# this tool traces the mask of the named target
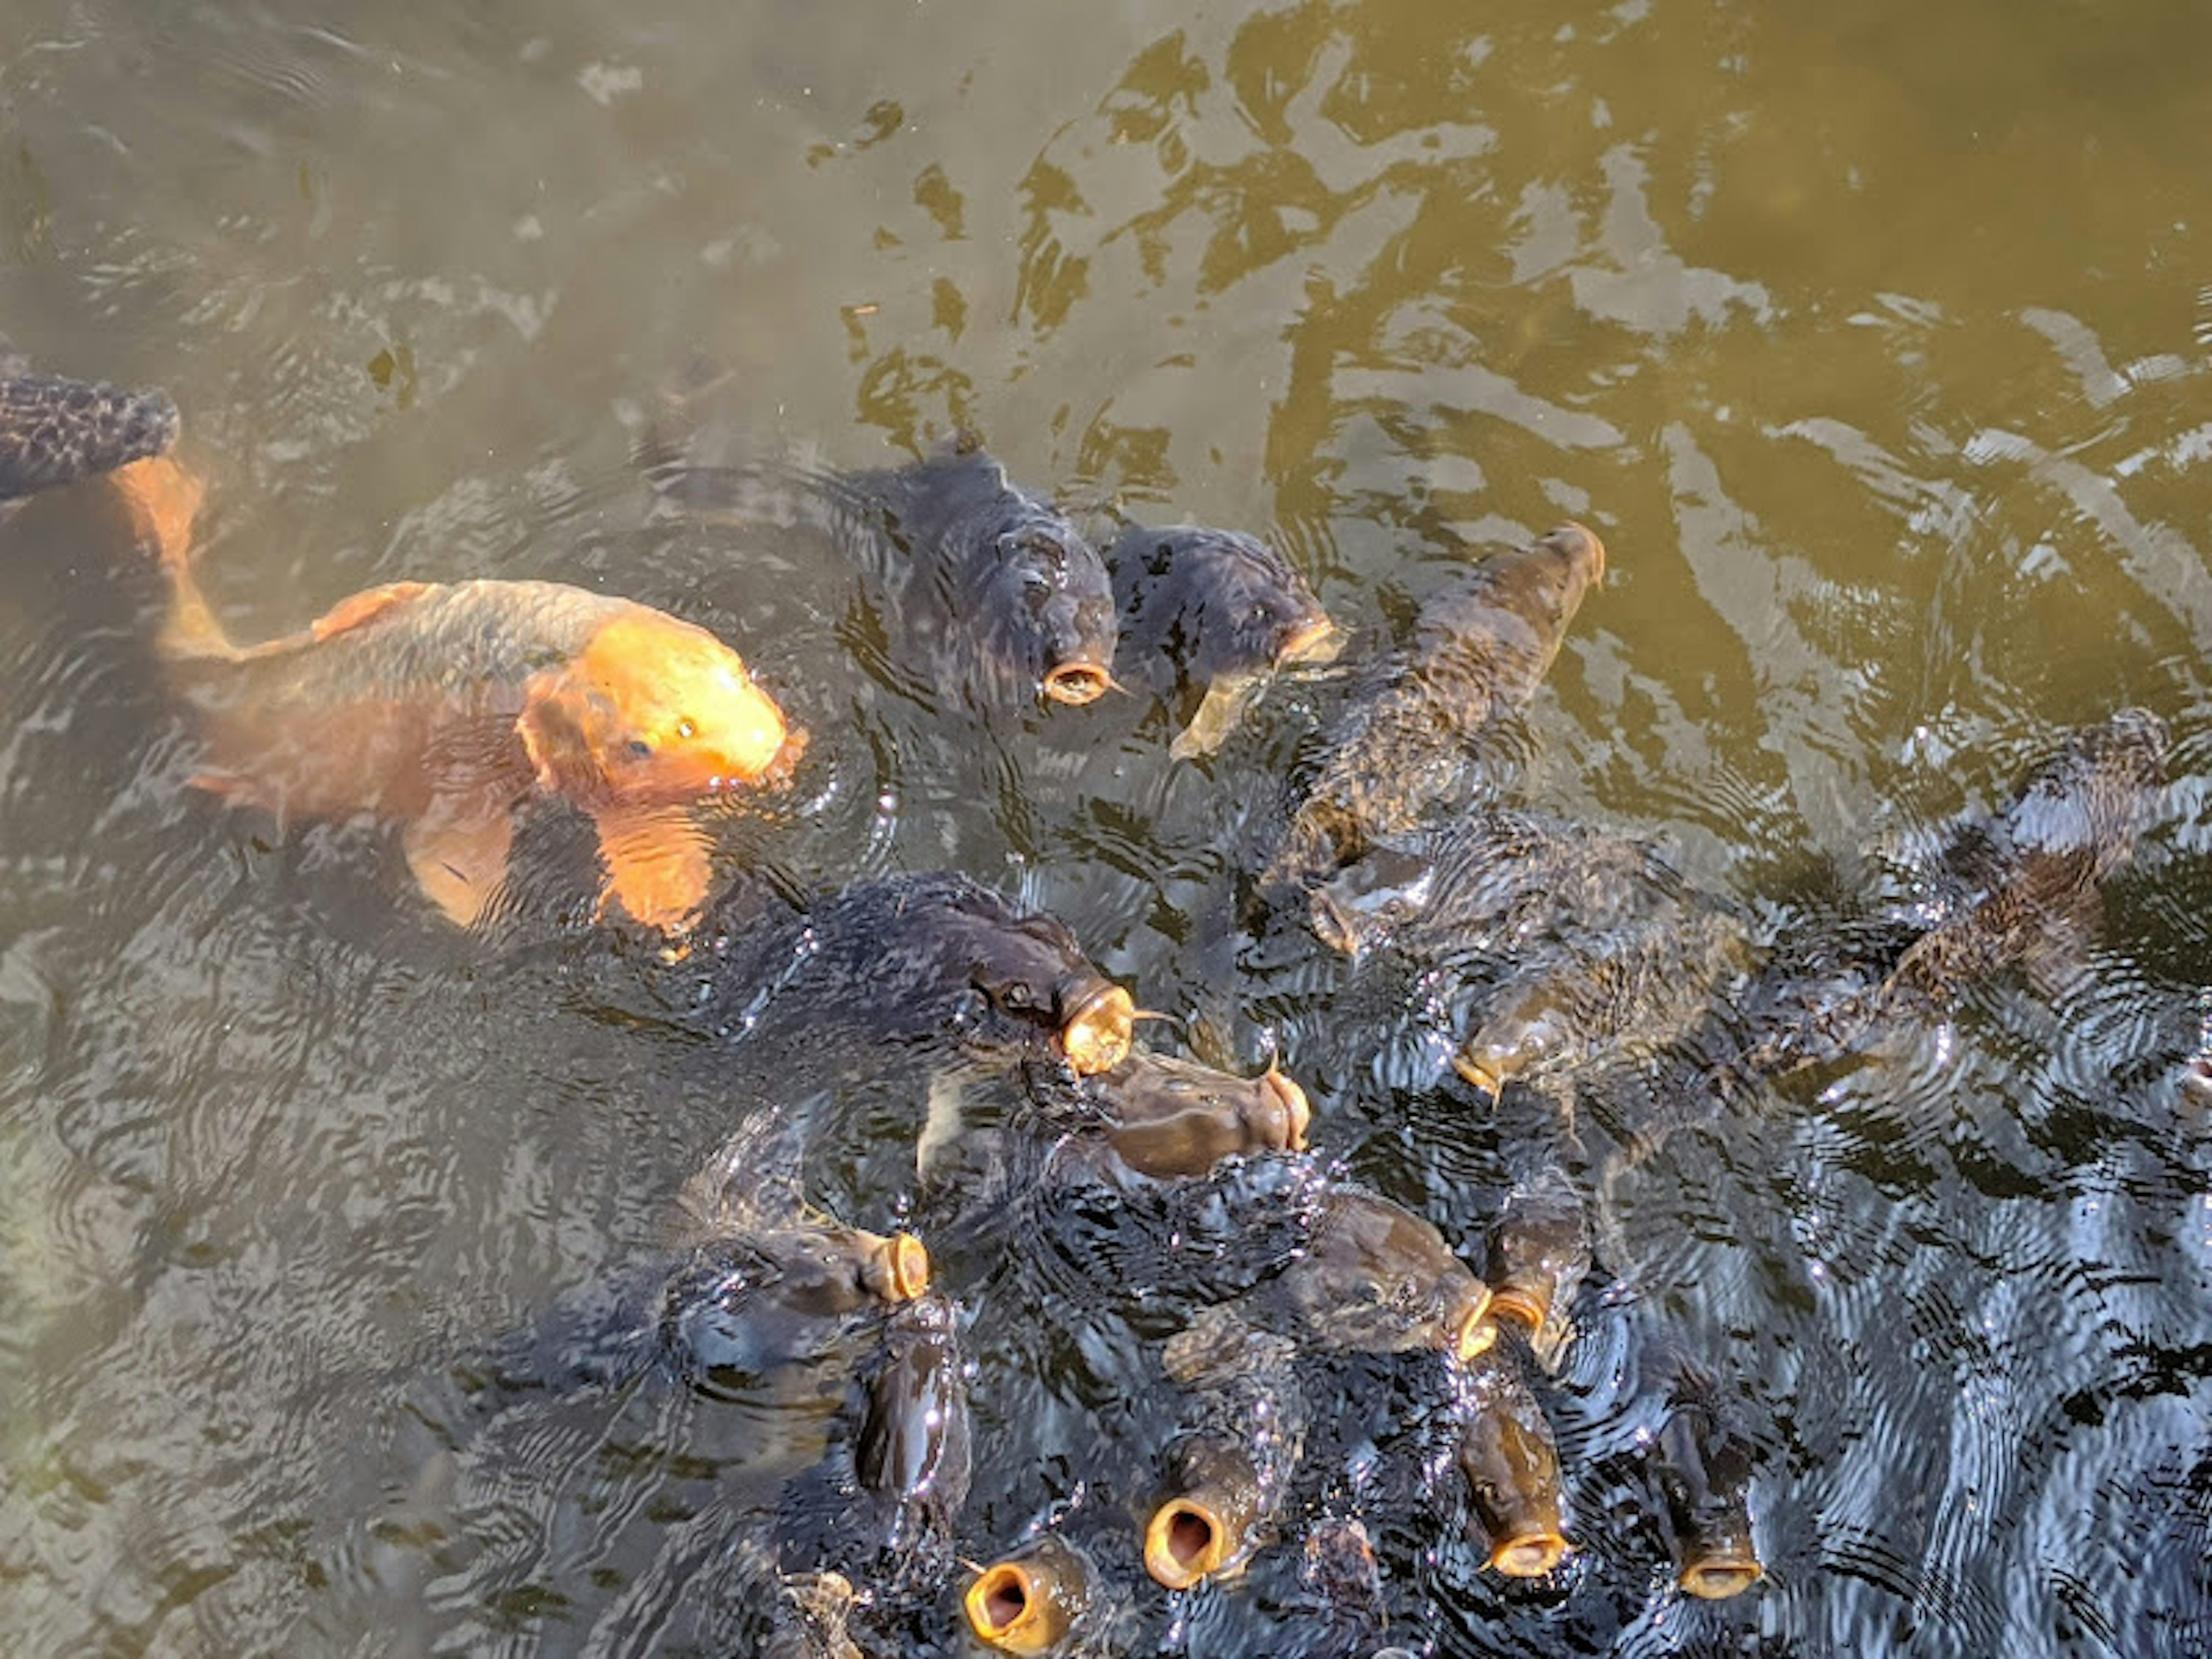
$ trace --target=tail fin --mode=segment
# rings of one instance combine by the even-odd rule
[[[191,569],[191,530],[205,492],[202,480],[167,456],[158,456],[131,463],[113,473],[112,481],[130,512],[139,541],[151,546],[173,589],[172,608],[156,643],[161,653],[171,659],[234,659],[240,653],[225,635],[198,588]]]

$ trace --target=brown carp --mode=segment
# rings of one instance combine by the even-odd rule
[[[1502,552],[1481,562],[1467,580],[1432,598],[1419,612],[1413,643],[1376,665],[1332,732],[1325,757],[1306,788],[1261,886],[1304,883],[1359,856],[1376,837],[1413,829],[1437,811],[1460,805],[1474,778],[1472,748],[1484,734],[1526,705],[1559,650],[1565,629],[1606,568],[1606,551],[1599,538],[1580,526],[1568,523],[1524,548]]]

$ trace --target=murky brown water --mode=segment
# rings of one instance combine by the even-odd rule
[[[2212,1160],[2171,1086],[2204,1012],[2212,441],[2212,12],[2183,0],[1792,8],[1641,0],[1614,7],[866,5],[149,8],[0,0],[0,327],[48,368],[171,389],[210,485],[209,583],[241,635],[276,632],[373,580],[480,574],[592,581],[680,611],[736,639],[818,734],[829,781],[807,823],[763,833],[793,881],[954,866],[1055,912],[1151,1006],[1190,1007],[1213,972],[1192,939],[1240,819],[1294,750],[1310,690],[1281,687],[1255,732],[1209,772],[1169,764],[1161,720],[1110,704],[976,744],[855,680],[836,625],[696,529],[652,523],[629,455],[653,396],[696,359],[732,372],[719,404],[750,437],[875,465],[962,425],[1060,500],[1268,531],[1370,642],[1477,544],[1583,517],[1613,556],[1534,711],[1534,801],[1671,839],[1694,878],[1741,898],[1877,873],[1866,856],[1995,800],[2062,730],[2141,702],[2174,726],[2172,810],[2116,890],[2088,969],[2053,985],[2008,980],[1881,1064],[1674,1139],[1619,1193],[1616,1273],[1555,1401],[1584,1551],[1557,1585],[1502,1592],[1417,1516],[1394,1531],[1436,1652],[2196,1656],[2212,1648]],[[672,1474],[587,1468],[598,1439],[676,1432],[564,1421],[477,1456],[464,1504],[408,1439],[456,1359],[631,1256],[761,1077],[705,1084],[595,1007],[577,852],[554,830],[526,862],[518,937],[487,945],[443,930],[375,838],[313,831],[283,839],[188,792],[190,740],[161,704],[142,645],[158,597],[96,489],[40,502],[0,532],[0,1642],[22,1654],[683,1651],[687,1584],[714,1548]],[[1095,1394],[1115,1342],[1077,1260],[969,1261],[986,1462],[963,1531],[983,1554],[1158,1426]],[[1755,1510],[1770,1579],[1729,1604],[1686,1604],[1624,1514],[1614,1462],[1638,1431],[1615,1328],[1639,1297],[1739,1377],[1763,1424]],[[1276,1042],[1316,1096],[1322,1149],[1476,1240],[1498,1154],[1459,1097],[1382,1073],[1297,965],[1247,987],[1243,1046]],[[1125,1644],[1207,1654],[1302,1651],[1260,1571],[1175,1613],[1139,1596]],[[881,1225],[905,1198],[882,1147],[854,1149],[842,1201]]]

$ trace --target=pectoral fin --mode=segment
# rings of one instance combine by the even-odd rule
[[[504,881],[514,835],[512,815],[503,810],[477,817],[422,818],[408,824],[404,844],[409,866],[422,891],[451,919],[462,927],[474,927]]]
[[[1243,716],[1270,676],[1265,672],[1226,672],[1214,678],[1188,726],[1173,739],[1169,749],[1172,759],[1185,760],[1209,755],[1218,750]]]
[[[641,808],[615,807],[594,811],[605,873],[600,908],[613,903],[638,922],[672,933],[684,932],[705,905],[711,883],[710,836],[689,808],[678,806]]]

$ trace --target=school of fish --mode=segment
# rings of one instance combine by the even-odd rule
[[[196,788],[280,828],[315,819],[389,826],[418,893],[445,921],[481,928],[505,902],[518,823],[551,802],[589,822],[600,870],[595,914],[668,942],[640,971],[637,1012],[696,1038],[704,1064],[775,1075],[785,1054],[888,1054],[931,1104],[913,1162],[957,1261],[1012,1257],[1073,1194],[1097,1192],[1230,1238],[1200,1311],[1149,1354],[1180,1401],[1140,1510],[1063,1506],[1007,1537],[977,1536],[963,1508],[975,1462],[963,1345],[975,1296],[902,1216],[831,1217],[805,1189],[807,1151],[840,1127],[772,1104],[750,1114],[670,1204],[669,1245],[617,1285],[581,1287],[501,1346],[475,1413],[526,1392],[646,1384],[716,1396],[729,1376],[850,1382],[832,1468],[794,1474],[836,1494],[832,1522],[730,1541],[758,1570],[757,1651],[787,1659],[855,1659],[941,1645],[948,1589],[973,1639],[1012,1655],[1109,1652],[1132,1600],[1234,1581],[1262,1551],[1295,1552],[1316,1653],[1401,1654],[1387,1598],[1409,1516],[1318,1499],[1306,1473],[1358,1434],[1322,1409],[1342,1375],[1392,1378],[1436,1442],[1397,1501],[1464,1527],[1490,1573],[1541,1581],[1577,1549],[1543,1391],[1576,1336],[1576,1299],[1602,1263],[1603,1195],[1668,1128],[1722,1110],[1745,1083],[1859,1056],[1994,975],[2066,953],[2158,806],[2168,737],[2155,714],[2132,708],[2066,738],[2000,814],[1960,829],[1936,906],[1849,927],[1778,925],[1688,884],[1656,845],[1533,811],[1512,800],[1522,715],[1608,563],[1600,537],[1572,523],[1478,560],[1423,604],[1403,641],[1355,651],[1279,551],[1237,532],[1119,523],[1104,552],[969,441],[906,467],[849,475],[761,459],[713,467],[663,455],[648,477],[665,507],[767,542],[806,526],[839,548],[853,588],[887,618],[890,661],[948,720],[1056,706],[1061,720],[1125,685],[1165,706],[1174,757],[1196,764],[1232,740],[1286,675],[1341,692],[1224,915],[1243,940],[1306,928],[1369,983],[1420,975],[1456,1020],[1449,1070],[1432,1085],[1521,1117],[1516,1180],[1477,1262],[1462,1260],[1426,1216],[1332,1168],[1305,1090],[1273,1066],[1256,1077],[1136,1044],[1137,998],[1090,963],[1071,931],[957,872],[881,878],[800,897],[725,890],[717,876],[718,800],[790,787],[808,739],[722,639],[664,611],[550,581],[403,580],[342,598],[296,633],[240,645],[220,625],[193,556],[204,481],[173,456],[179,421],[169,399],[37,374],[0,343],[0,514],[34,494],[105,476],[167,586],[168,613],[149,646],[200,746]],[[1752,1592],[1764,1574],[1749,1504],[1759,1436],[1723,1352],[1700,1352],[1646,1308],[1635,1363],[1661,1425],[1646,1448],[1654,1520],[1682,1593],[1714,1600]],[[1621,1150],[1586,1156],[1574,1111],[1587,1079],[1623,1067],[1652,1081]],[[1020,1101],[994,1128],[965,1125],[962,1094],[988,1082]]]

